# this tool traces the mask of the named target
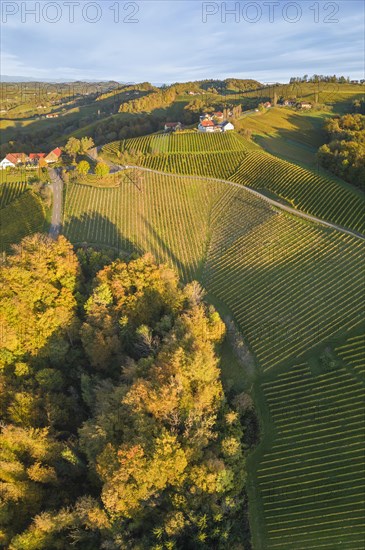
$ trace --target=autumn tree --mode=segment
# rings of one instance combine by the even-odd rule
[[[95,174],[100,178],[104,177],[109,174],[110,170],[109,166],[106,163],[100,162],[96,165],[95,170]]]
[[[77,166],[77,172],[81,175],[87,175],[90,169],[90,165],[87,161],[83,160],[79,162]]]

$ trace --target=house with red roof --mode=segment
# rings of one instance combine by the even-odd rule
[[[60,158],[62,154],[62,153],[61,149],[57,147],[53,150],[46,156],[45,155],[45,160],[48,164],[51,163],[57,162]]]
[[[0,169],[11,168],[15,167],[21,164],[24,164],[28,159],[27,155],[23,153],[9,153],[0,163]]]
[[[205,119],[201,121],[198,126],[198,131],[201,132],[214,132],[215,130],[216,125],[213,120]]]
[[[166,122],[164,127],[164,131],[166,132],[170,132],[180,130],[182,129],[182,125],[181,122]]]

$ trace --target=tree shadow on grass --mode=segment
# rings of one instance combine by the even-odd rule
[[[122,234],[117,226],[106,216],[104,216],[97,212],[83,213],[78,217],[72,216],[64,223],[63,234],[76,246],[113,249],[119,255],[141,254],[144,252],[133,242],[126,236]]]

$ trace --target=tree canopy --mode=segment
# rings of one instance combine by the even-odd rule
[[[53,240],[41,235],[25,238],[0,265],[1,318],[4,328],[1,345],[0,400],[1,419],[0,444],[0,544],[11,549],[93,548],[182,548],[226,548],[228,543],[240,548],[250,535],[241,526],[245,503],[245,447],[243,443],[242,408],[227,402],[220,379],[218,350],[225,335],[225,326],[215,309],[204,302],[204,291],[196,281],[183,287],[170,267],[156,264],[151,254],[126,262],[89,249],[75,252],[63,236]]]

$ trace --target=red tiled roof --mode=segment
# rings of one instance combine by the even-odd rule
[[[223,117],[223,113],[221,112],[216,112],[213,114],[217,117]]]
[[[180,124],[179,122],[167,122],[166,121],[165,126],[170,127],[174,127]]]
[[[62,153],[61,149],[58,147],[56,148],[52,151],[50,152],[54,154],[58,157],[60,157]]]
[[[205,127],[209,126],[213,126],[215,125],[213,121],[209,120],[203,120],[201,123],[201,125]]]
[[[8,153],[10,154],[6,155],[7,160],[8,160],[14,164],[22,160],[23,156],[23,154],[21,153]]]
[[[29,156],[30,160],[38,159],[42,158],[46,156],[45,153],[30,153]]]

